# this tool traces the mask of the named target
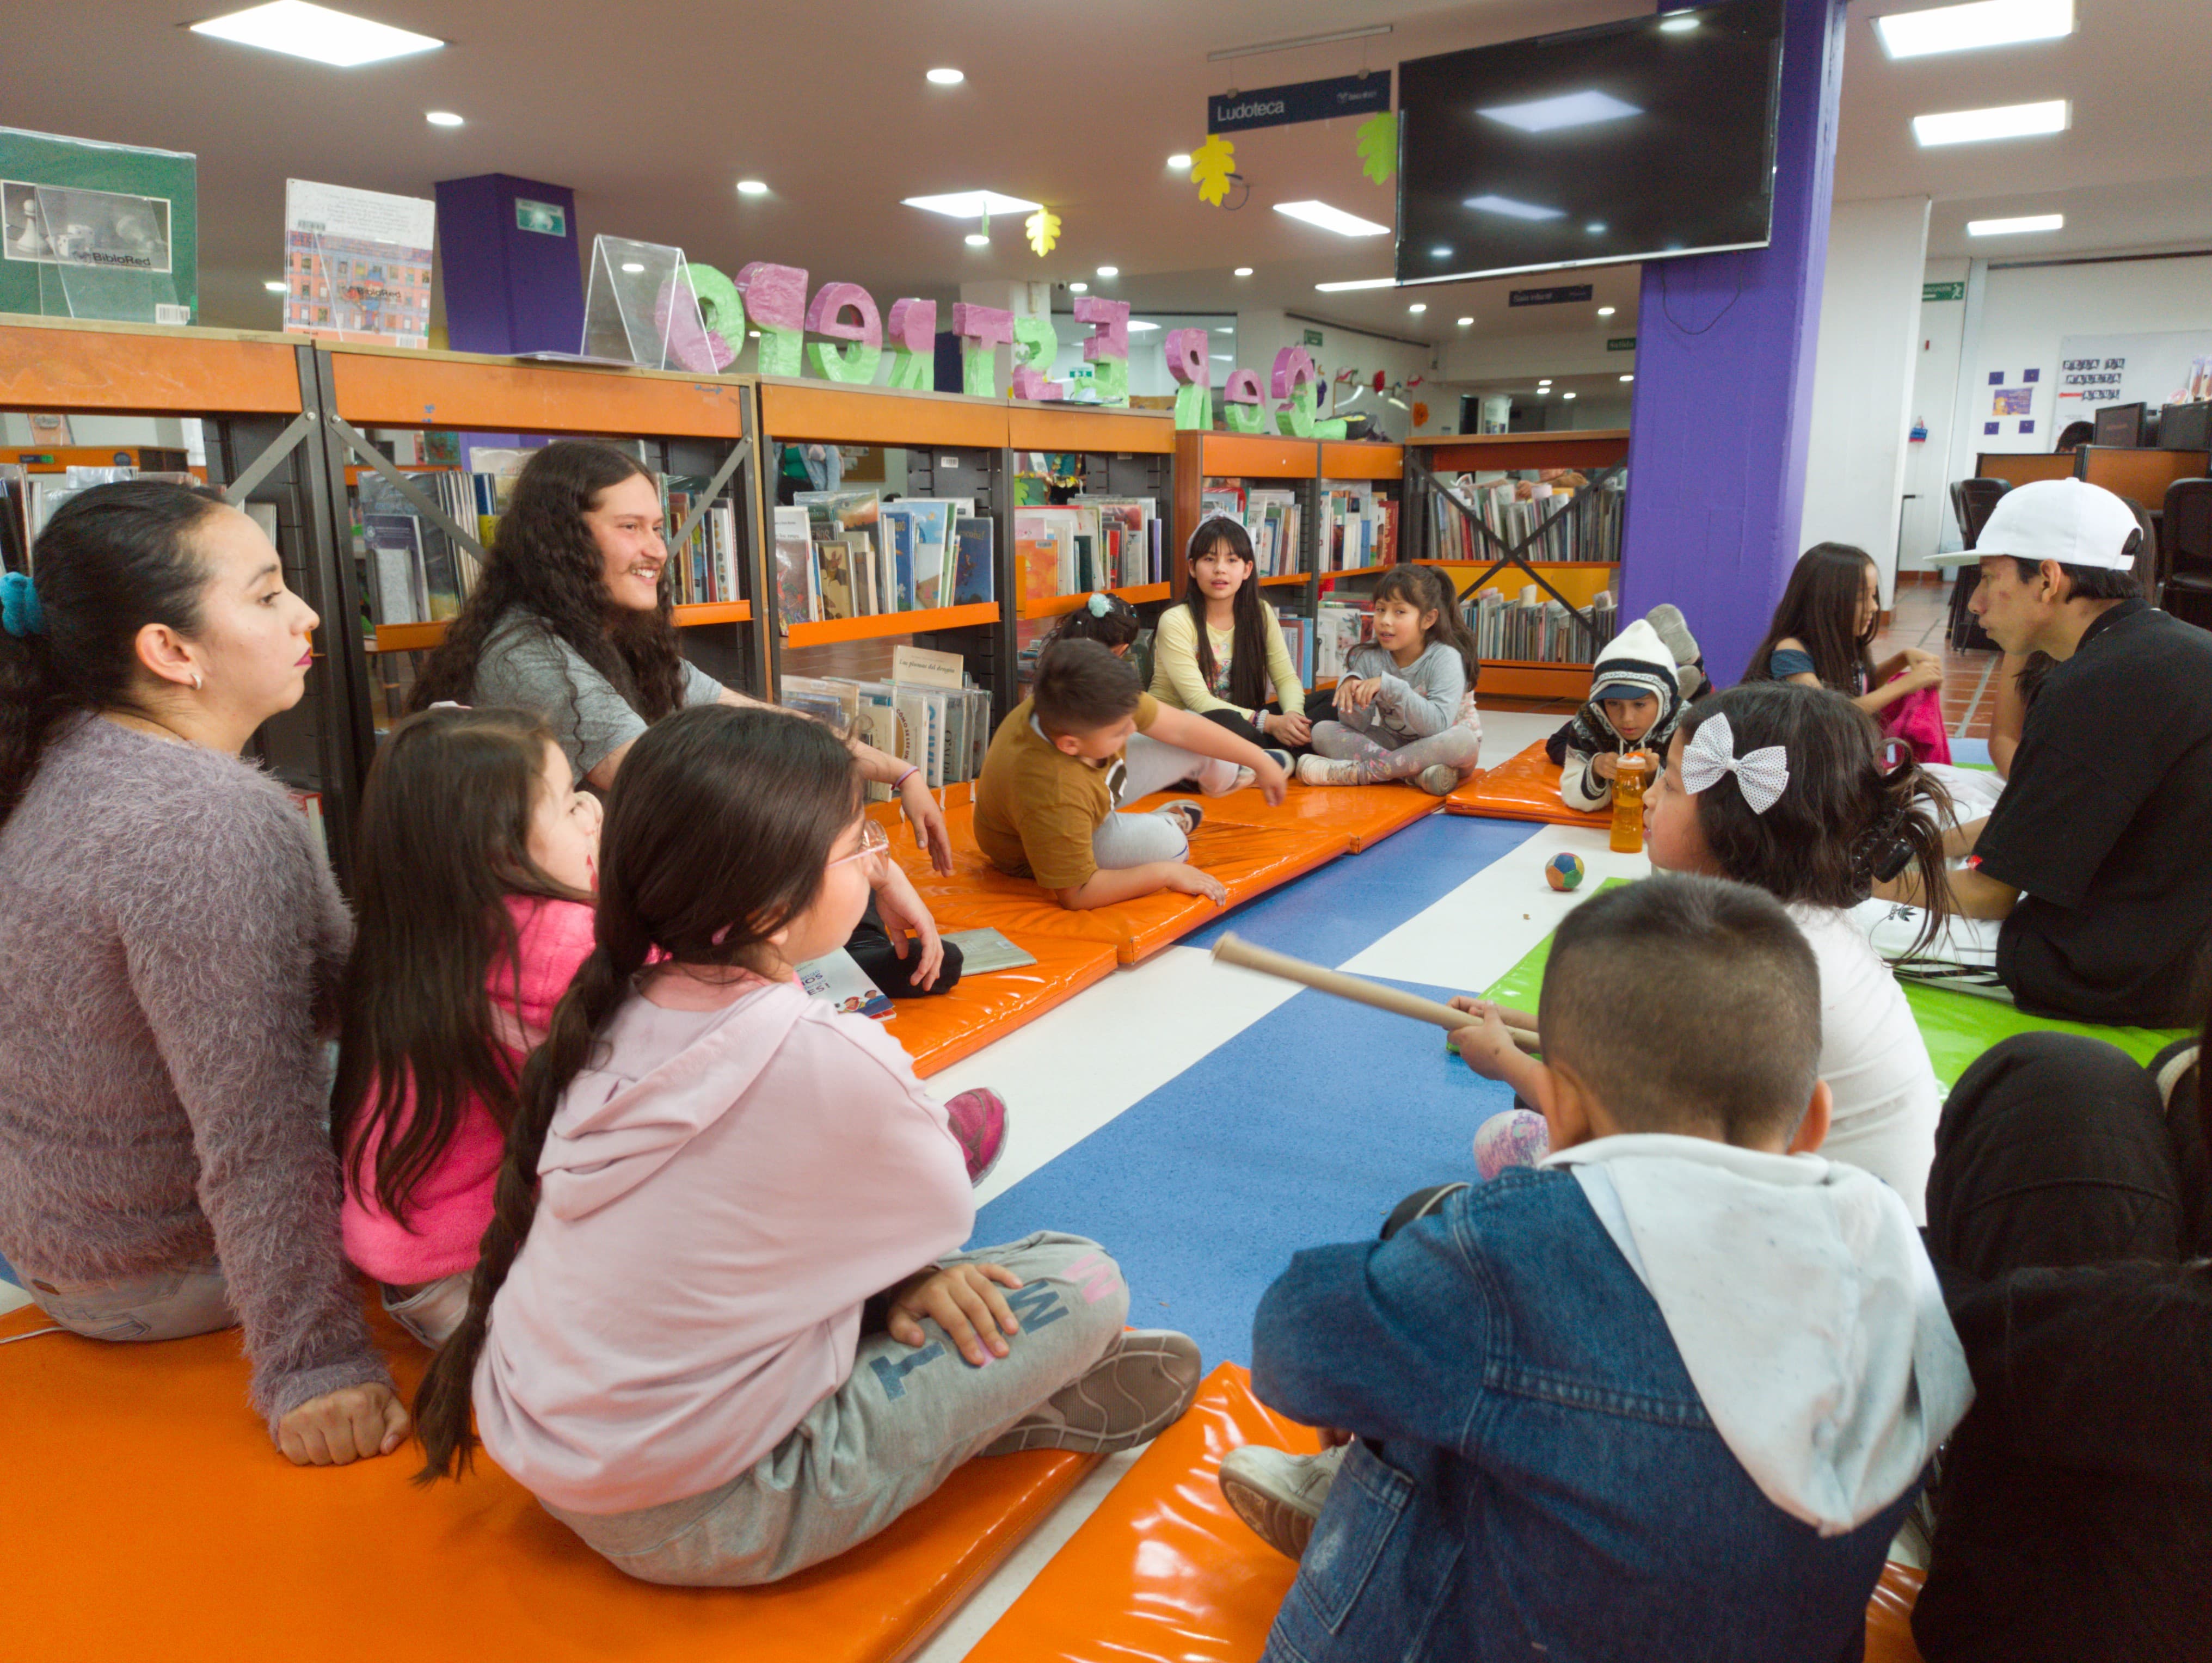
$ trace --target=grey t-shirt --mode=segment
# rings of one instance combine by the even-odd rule
[[[545,719],[580,780],[600,762],[642,734],[648,724],[615,687],[570,646],[528,614],[517,610],[504,616],[485,641],[477,665],[470,701],[472,705],[518,707]],[[687,707],[716,702],[723,690],[720,683],[685,659],[684,701]]]

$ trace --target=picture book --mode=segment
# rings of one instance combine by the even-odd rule
[[[881,515],[884,549],[889,555],[894,580],[886,591],[884,610],[910,611],[916,605],[915,585],[915,551],[916,531],[915,516],[908,504],[886,505]]]
[[[813,542],[812,550],[816,570],[816,586],[822,621],[846,620],[855,616],[854,584],[850,552],[844,542],[823,539]]]
[[[882,1019],[892,1015],[893,1003],[866,975],[848,952],[842,949],[797,966],[802,986],[810,996],[824,1000],[838,1011]]]
[[[805,510],[795,507],[778,507],[775,511],[775,577],[780,620],[784,623],[817,621],[821,615],[815,565]]]
[[[409,514],[368,513],[362,518],[362,537],[368,550],[378,622],[384,625],[425,622],[426,619],[420,520]]]
[[[994,928],[980,928],[944,934],[944,942],[958,945],[963,958],[963,976],[979,975],[1036,964],[1037,960]]]
[[[991,519],[970,516],[954,522],[955,568],[952,604],[958,606],[995,600],[994,524]]]
[[[1017,508],[1013,518],[1017,561],[1022,586],[1021,598],[1026,601],[1050,599],[1064,592],[1060,582],[1063,562],[1072,555],[1070,530],[1047,508]]]

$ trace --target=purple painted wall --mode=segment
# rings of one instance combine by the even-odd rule
[[[440,182],[436,185],[438,251],[449,344],[455,350],[502,354],[545,350],[576,352],[583,335],[584,298],[573,192],[566,187],[497,174]],[[560,208],[565,233],[558,236],[520,228],[514,209],[518,197]]]
[[[1704,651],[1710,677],[1721,687],[1734,684],[1761,637],[1797,555],[1822,282],[1830,214],[1847,0],[1787,0],[1771,245],[1764,249],[1650,262],[1643,268],[1631,428],[1630,486],[1623,537],[1623,614],[1636,617],[1663,601],[1680,605]]]

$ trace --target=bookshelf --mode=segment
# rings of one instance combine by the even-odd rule
[[[0,409],[26,413],[199,418],[207,458],[198,472],[268,525],[272,522],[287,583],[322,616],[303,700],[257,731],[246,750],[296,792],[310,796],[340,879],[349,875],[355,803],[369,756],[362,724],[353,719],[347,669],[360,637],[343,583],[351,561],[343,544],[321,438],[325,367],[312,344],[283,336],[26,317],[0,317]],[[101,465],[112,465],[123,447],[99,447]]]
[[[1011,447],[1015,453],[1039,452],[1078,458],[1083,479],[1082,495],[1152,499],[1162,525],[1163,570],[1172,572],[1181,559],[1170,530],[1176,434],[1171,417],[1164,414],[1043,403],[1014,402],[1008,411]],[[1083,604],[1091,591],[1040,599],[1017,597],[1016,616],[1022,622],[1055,619]],[[1166,601],[1176,587],[1172,580],[1112,587],[1109,592],[1139,608]]]
[[[1624,428],[1576,431],[1415,439],[1408,442],[1401,554],[1410,548],[1418,560],[1450,573],[1462,601],[1502,572],[1517,572],[1582,617],[1600,591],[1617,592],[1620,561],[1534,561],[1509,550],[1478,517],[1468,516],[1478,546],[1487,546],[1489,559],[1451,563],[1435,559],[1434,513],[1462,512],[1433,481],[1436,474],[1571,468],[1593,475],[1626,464],[1629,434]],[[1480,688],[1488,695],[1540,700],[1581,700],[1587,697],[1591,662],[1601,641],[1590,641],[1585,656],[1568,664],[1485,658]],[[1579,513],[1590,494],[1578,491],[1561,513]]]

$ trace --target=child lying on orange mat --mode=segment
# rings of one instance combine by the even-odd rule
[[[1827,1660],[1857,1656],[1867,1601],[1930,1456],[1968,1408],[1973,1388],[1933,1271],[1904,1203],[1876,1178],[1816,1156],[1829,1120],[1829,1089],[1818,1078],[1821,992],[1814,952],[1779,902],[1750,888],[1706,877],[1662,875],[1586,901],[1559,926],[1541,991],[1543,1061],[1534,1086],[1553,1149],[1541,1167],[1412,1197],[1382,1240],[1302,1252],[1262,1299],[1254,1323],[1254,1390],[1279,1412],[1351,1438],[1320,1457],[1247,1448],[1223,1463],[1224,1494],[1266,1539],[1304,1557],[1265,1654],[1270,1663],[1410,1657],[1491,1660]],[[1515,1051],[1494,1011],[1458,1040],[1470,1059]],[[1624,1022],[1623,1012],[1665,1008],[1665,1023]]]
[[[1257,780],[1272,804],[1284,799],[1287,776],[1264,750],[1200,716],[1162,706],[1142,690],[1135,671],[1096,640],[1060,639],[1041,653],[1033,693],[1010,713],[994,737],[975,791],[974,834],[983,853],[1003,872],[1034,878],[1069,909],[1089,909],[1171,889],[1223,903],[1227,891],[1218,880],[1188,863],[1189,836],[1204,817],[1199,803],[1181,798],[1145,813],[1121,813],[1119,805],[1195,776],[1205,796],[1221,795]]]

